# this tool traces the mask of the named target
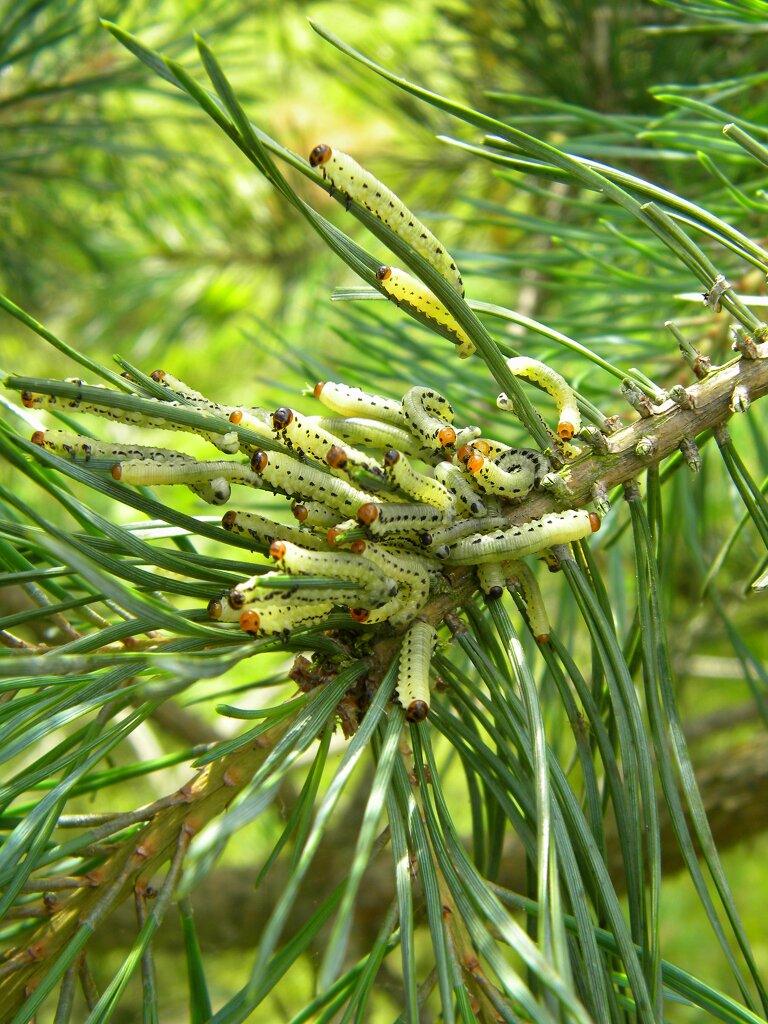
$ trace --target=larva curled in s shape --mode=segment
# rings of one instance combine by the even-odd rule
[[[454,260],[434,234],[413,214],[391,190],[363,168],[350,156],[325,144],[318,144],[311,152],[309,158],[310,165],[321,170],[325,179],[349,200],[355,201],[366,208],[411,246],[429,263],[464,297],[464,288],[462,278]]]

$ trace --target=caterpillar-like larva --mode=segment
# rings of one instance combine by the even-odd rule
[[[320,502],[307,500],[302,502],[294,502],[291,507],[292,514],[302,526],[309,529],[314,528],[326,531],[338,524],[338,513],[327,508]]]
[[[229,418],[233,407],[221,405],[206,398],[203,394],[161,368],[152,372],[151,377],[155,382],[161,384],[173,394],[180,397],[192,407],[200,411],[209,412],[225,419]]]
[[[370,561],[357,555],[334,551],[329,552],[310,551],[287,541],[277,540],[272,543],[269,553],[281,569],[289,573],[301,575],[326,576],[336,579],[348,580],[361,586],[374,601],[378,602],[393,596],[397,591],[397,584],[394,579],[377,571]]]
[[[376,276],[386,294],[398,304],[418,313],[446,329],[457,345],[456,351],[460,358],[469,358],[476,350],[474,343],[450,312],[424,284],[401,269],[384,265],[378,269]]]
[[[251,537],[259,546],[267,549],[278,537],[295,542],[311,549],[327,550],[327,546],[323,540],[315,535],[292,526],[277,523],[270,519],[255,513],[238,510],[228,510],[222,518],[221,525],[227,531]]]
[[[442,395],[432,389],[421,387],[411,387],[404,396],[402,405],[407,424],[412,433],[416,435],[428,449],[452,452],[456,441],[456,432],[452,425],[454,414],[452,406]]]
[[[217,479],[257,487],[261,486],[261,477],[246,463],[219,460],[211,461],[200,461],[192,459],[177,463],[157,463],[142,459],[134,459],[116,463],[112,468],[111,474],[114,479],[123,483],[141,486],[149,486],[204,483]]]
[[[413,723],[424,720],[429,712],[430,696],[429,670],[433,653],[437,644],[437,633],[429,623],[416,619],[405,633],[401,647],[396,692],[396,696],[406,712],[406,718]]]
[[[203,500],[209,504],[220,506],[225,504],[230,500],[231,494],[231,488],[229,483],[226,479],[219,477],[214,479],[187,483],[186,487]]]
[[[318,462],[326,464],[336,471],[346,471],[349,465],[360,467],[377,476],[383,476],[381,468],[373,459],[351,447],[344,445],[340,439],[318,425],[313,418],[304,418],[296,411],[287,407],[279,407],[272,415],[272,428],[289,448]]]
[[[509,525],[507,517],[499,513],[492,513],[481,517],[460,519],[451,525],[424,532],[420,537],[420,541],[423,547],[427,548],[432,556],[443,561],[450,554],[450,545],[463,538],[477,533],[501,529]]]
[[[465,446],[456,455],[472,476],[474,484],[482,493],[498,496],[508,500],[521,497],[527,494],[541,480],[541,453],[531,451],[524,449],[508,449],[495,459],[483,457],[473,446]]]
[[[256,607],[248,607],[238,618],[242,630],[250,635],[259,636],[279,635],[287,638],[293,628],[315,625],[326,619],[335,606],[330,601],[317,601],[293,605],[277,604],[260,604]]]
[[[238,425],[249,430],[262,438],[269,439],[273,438],[272,422],[270,414],[265,410],[246,409],[238,406],[230,412],[228,418],[231,423]],[[247,451],[251,446],[246,446]]]
[[[582,539],[599,529],[600,517],[595,513],[581,509],[549,514],[521,525],[508,527],[485,534],[477,533],[449,545],[447,560],[451,565],[475,564],[521,558],[557,544],[568,543]]]
[[[347,198],[361,204],[402,238],[428,262],[463,296],[464,288],[461,276],[454,260],[435,236],[402,202],[391,190],[363,168],[350,156],[325,144],[319,144],[310,152],[309,161],[311,166],[320,168],[325,179]]]
[[[174,450],[122,443],[105,443],[80,434],[54,429],[36,430],[31,437],[33,443],[60,456],[74,461],[99,462],[110,468],[116,461],[131,460],[145,460],[156,463],[175,464],[194,461],[193,457]]]
[[[337,436],[341,440],[376,448],[394,448],[410,455],[418,455],[420,445],[408,431],[383,422],[362,418],[345,418],[340,417],[312,417],[312,421],[322,428]]]
[[[235,454],[239,449],[239,441],[236,434],[232,432],[222,434],[213,432],[200,428],[167,420],[161,416],[152,416],[133,410],[121,409],[76,398],[66,398],[59,396],[35,394],[26,390],[21,393],[22,402],[26,408],[43,408],[68,412],[73,411],[95,415],[107,419],[131,425],[194,433],[205,438],[226,454]],[[163,403],[171,408],[184,409],[190,406],[177,402]],[[71,380],[67,383],[86,383],[79,380]]]
[[[366,417],[401,429],[407,426],[402,407],[402,403],[396,400],[369,393],[357,388],[334,382],[327,381],[315,383],[312,395],[329,409],[343,417]]]
[[[502,563],[502,568],[510,589],[515,585],[519,590],[525,603],[529,627],[531,632],[538,643],[547,643],[550,638],[551,628],[549,619],[538,582],[535,575],[527,564],[522,561],[516,560]]]
[[[513,375],[523,377],[537,384],[554,399],[558,411],[559,421],[557,427],[557,435],[563,441],[570,441],[581,427],[581,415],[574,392],[562,376],[550,367],[538,360],[523,356],[507,359],[507,367]],[[497,405],[500,409],[512,410],[512,403],[504,392],[497,397]]]
[[[435,478],[454,495],[457,507],[461,507],[474,517],[483,517],[486,513],[486,507],[482,499],[457,467],[448,462],[444,461],[437,464],[434,468]]]
[[[397,533],[412,533],[417,535],[426,530],[447,524],[450,520],[446,518],[446,513],[430,505],[421,503],[417,504],[373,501],[360,505],[357,511],[357,519],[363,525],[367,526],[371,534],[377,537]]]
[[[328,473],[300,462],[290,456],[272,452],[268,454],[258,448],[253,454],[251,461],[252,470],[263,477],[264,482],[276,490],[298,499],[315,500],[341,513],[344,517],[356,514],[361,505],[375,501],[375,497]]]
[[[389,480],[404,493],[422,503],[428,504],[443,511],[453,508],[454,502],[452,495],[445,486],[436,479],[415,470],[405,455],[394,449],[390,449],[385,452],[384,459],[385,472]]]
[[[429,597],[431,569],[425,559],[399,551],[396,553],[377,543],[364,542],[357,547],[363,557],[389,578],[395,580],[398,589],[396,594],[381,606],[374,608],[366,606],[355,607],[350,610],[352,616],[356,621],[371,624],[387,621],[396,627],[411,620],[426,603]]]

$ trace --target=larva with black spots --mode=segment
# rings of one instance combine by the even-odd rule
[[[270,548],[270,555],[284,571],[301,575],[324,576],[346,580],[359,585],[376,601],[383,600],[394,595],[397,589],[396,581],[380,573],[365,559],[357,555],[331,551],[310,551],[290,542],[281,539],[273,542]]]
[[[107,443],[76,433],[53,429],[35,431],[31,438],[33,443],[64,458],[91,463],[96,463],[110,468],[116,461],[139,460],[168,465],[185,463],[194,461],[193,457],[171,449],[158,448],[133,444]]]
[[[453,508],[454,502],[452,495],[445,486],[436,479],[415,470],[405,455],[394,449],[389,449],[384,456],[384,463],[386,476],[394,485],[406,494],[420,502],[431,505],[438,509],[445,511]]]
[[[442,395],[432,389],[421,387],[411,387],[403,397],[403,411],[409,428],[422,442],[424,446],[433,451],[439,450],[453,452],[456,440],[456,432],[452,424],[454,413],[452,406]]]
[[[339,523],[338,513],[325,507],[321,502],[307,500],[302,502],[293,502],[291,509],[293,515],[301,525],[309,530],[314,528],[325,531]],[[301,531],[303,536],[305,531]]]
[[[558,544],[569,543],[586,538],[600,527],[600,517],[595,513],[581,509],[549,514],[521,525],[508,527],[485,534],[476,533],[449,546],[447,560],[451,565],[473,564],[522,558]]]
[[[412,722],[423,721],[429,713],[430,701],[430,690],[429,673],[432,656],[436,647],[438,638],[435,629],[427,622],[417,619],[412,624],[404,635],[399,660],[396,696],[406,712],[406,718]]]
[[[463,282],[455,261],[436,237],[402,202],[391,190],[363,168],[350,156],[325,144],[318,144],[311,152],[309,158],[310,165],[321,170],[325,179],[349,200],[357,202],[371,212],[419,253],[463,296],[464,292]]]
[[[457,508],[462,508],[474,517],[483,517],[486,513],[486,506],[482,499],[457,467],[448,462],[443,461],[437,464],[434,469],[435,478],[454,495]]]
[[[400,401],[370,393],[357,388],[334,382],[327,381],[316,383],[312,392],[313,396],[329,409],[343,417],[362,417],[388,424],[398,428],[403,428],[407,426]]]
[[[77,398],[68,398],[60,396],[36,394],[26,390],[21,393],[22,402],[26,408],[37,408],[90,414],[129,425],[192,433],[202,436],[220,450],[228,454],[235,454],[239,449],[239,441],[234,431],[221,434],[185,424],[173,422],[160,415],[148,415],[135,410],[122,409]],[[190,408],[187,404],[177,402],[157,403],[176,409]],[[79,380],[72,380],[67,383],[86,383]],[[102,389],[108,393],[110,389]]]
[[[288,407],[279,407],[272,415],[272,428],[288,447],[321,463],[327,464],[334,470],[345,471],[349,465],[360,467],[377,476],[383,476],[381,467],[370,457],[346,445],[337,437],[317,424],[312,417],[306,418]]]
[[[497,600],[501,598],[506,586],[506,578],[502,562],[490,562],[478,565],[476,571],[480,588],[487,600]]]
[[[219,477],[214,479],[187,483],[186,487],[203,500],[209,504],[220,506],[226,504],[229,500],[231,496],[231,488],[229,483],[226,479]]]
[[[231,509],[226,512],[222,519],[221,526],[229,532],[251,537],[258,546],[268,550],[273,541],[280,537],[312,549],[327,550],[327,545],[321,538],[292,526],[277,523],[267,517],[251,512]]]
[[[313,421],[321,428],[330,432],[342,440],[369,447],[386,449],[393,448],[410,455],[417,455],[421,446],[407,430],[386,423],[364,418],[347,418],[339,417],[312,417]]]
[[[277,635],[287,637],[292,629],[316,625],[324,621],[334,608],[334,603],[319,601],[287,606],[280,604],[261,604],[254,608],[247,608],[239,617],[240,628],[249,635],[260,636]]]
[[[295,498],[319,501],[326,506],[339,512],[342,518],[355,515],[361,505],[375,501],[375,497],[324,471],[302,463],[290,456],[274,452],[268,453],[258,448],[251,458],[251,468],[272,488]]]
[[[554,399],[558,412],[559,420],[556,433],[561,440],[568,443],[581,428],[581,415],[574,392],[562,376],[543,362],[529,357],[519,356],[507,359],[507,367],[513,375],[525,378],[537,384]],[[505,393],[501,393],[496,400],[498,408],[512,411],[512,404]],[[571,454],[578,454],[579,450],[568,444],[567,449]]]
[[[212,413],[225,419],[229,418],[232,407],[219,404],[208,399],[201,393],[161,368],[152,372],[151,377],[155,382],[161,384],[173,395],[181,398],[183,402],[198,410]]]
[[[378,269],[376,277],[385,293],[397,304],[417,313],[444,328],[457,345],[456,351],[460,358],[469,358],[477,349],[469,336],[448,310],[424,284],[400,268],[383,265]]]
[[[528,623],[531,632],[538,643],[545,643],[549,641],[551,630],[550,622],[539,585],[535,575],[526,563],[518,560],[502,563],[502,568],[507,580],[508,586],[518,589],[525,603]]]
[[[467,446],[457,455],[472,476],[474,485],[484,494],[494,495],[508,500],[523,497],[541,480],[541,453],[520,449],[509,449],[494,459],[486,458],[477,452],[473,446]]]
[[[399,533],[418,533],[447,524],[446,513],[430,505],[420,503],[416,504],[392,502],[374,502],[363,503],[357,510],[357,519],[363,525],[367,526],[372,535],[377,536]]]

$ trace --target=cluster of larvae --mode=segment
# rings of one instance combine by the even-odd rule
[[[321,624],[333,610],[345,610],[354,621],[371,625],[386,623],[404,633],[398,694],[412,720],[423,718],[429,706],[429,660],[437,638],[433,627],[420,618],[432,595],[447,590],[445,567],[473,566],[485,596],[497,599],[509,585],[521,589],[533,634],[545,641],[549,628],[535,578],[522,558],[586,537],[599,526],[599,517],[585,510],[558,511],[516,526],[510,525],[503,508],[537,486],[550,467],[545,455],[532,449],[512,448],[480,435],[480,427],[457,427],[449,400],[431,388],[411,387],[400,401],[332,382],[317,383],[312,394],[325,408],[324,415],[304,415],[294,408],[265,409],[218,405],[163,370],[151,375],[167,394],[167,403],[229,420],[231,432],[186,427],[163,417],[164,402],[157,402],[157,416],[120,409],[108,402],[22,393],[26,407],[89,413],[137,426],[196,431],[226,454],[246,453],[247,461],[227,457],[204,461],[171,449],[101,441],[59,430],[37,430],[31,440],[55,454],[110,472],[114,479],[133,486],[184,485],[213,505],[229,502],[232,484],[268,490],[291,499],[297,526],[287,526],[245,509],[228,509],[221,522],[224,529],[252,539],[254,550],[269,551],[275,570],[256,574],[208,603],[208,614],[220,623],[235,623],[252,636],[287,635],[293,629]],[[560,395],[558,434],[571,436],[572,428],[567,396]],[[239,436],[240,427],[270,442],[269,450]]]

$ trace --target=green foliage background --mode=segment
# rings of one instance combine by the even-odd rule
[[[486,423],[509,443],[525,443],[526,433],[499,420],[494,404],[498,387],[479,358],[459,365],[444,342],[380,302],[329,302],[333,290],[361,284],[193,103],[149,72],[97,22],[100,15],[181,64],[208,88],[191,31],[209,43],[252,122],[302,156],[321,140],[353,153],[427,219],[459,259],[471,299],[521,312],[580,342],[624,375],[637,367],[659,389],[693,380],[663,322],[670,320],[717,364],[731,358],[728,313],[714,314],[689,297],[702,283],[625,211],[553,171],[522,175],[524,156],[499,149],[478,156],[484,133],[388,84],[322,41],[307,25],[307,15],[392,71],[588,160],[620,168],[720,216],[760,248],[766,204],[763,167],[721,133],[726,118],[764,141],[768,122],[761,50],[765,3],[432,3],[168,3],[6,3],[0,21],[0,291],[79,351],[110,366],[115,352],[147,372],[161,365],[218,401],[292,405],[305,382],[329,377],[397,396],[413,383],[430,383],[451,397],[459,419]],[[664,526],[655,542],[682,721],[751,702],[755,715],[743,725],[708,736],[696,752],[707,756],[765,727],[766,648],[765,599],[748,586],[765,569],[764,510],[754,497],[747,517],[726,466],[709,441],[700,474],[662,471]],[[194,752],[167,718],[118,746],[66,808],[67,815],[138,806],[165,795],[187,778]],[[291,656],[282,651],[236,662],[220,677],[181,680],[172,703],[195,712],[199,740],[235,735],[244,724],[215,712],[221,702],[270,707],[296,691],[284,682]],[[664,959],[744,1002],[688,875],[662,880],[659,948]],[[639,688],[642,674],[635,616],[636,571],[626,509],[617,502],[595,553],[620,641]],[[603,415],[626,414],[616,378],[546,335],[487,318],[503,353],[518,350],[553,363]],[[88,1020],[152,1019],[154,997],[166,1021],[185,1020],[190,990],[193,1020],[205,1020],[204,1001],[161,941],[156,952],[159,1000],[132,978],[121,1002]],[[765,888],[763,836],[724,853],[724,865],[761,975],[768,969],[764,913],[753,893]],[[483,852],[460,761],[433,732],[455,827],[489,875],[504,829],[489,819]],[[70,361],[9,317],[0,322],[1,369],[26,376],[61,377],[77,372]],[[582,796],[571,723],[528,637],[524,645],[536,676],[547,740]],[[282,833],[286,813],[277,803],[232,836],[222,862],[255,876]],[[202,933],[204,969],[214,1009],[226,1003],[248,978],[259,934],[238,936],[237,956],[207,947]],[[586,674],[595,650],[566,585],[555,578],[543,584],[563,643]],[[291,1019],[309,998],[316,958],[306,955],[248,1020]],[[698,241],[741,294],[764,294],[761,257],[727,248],[715,231]],[[768,450],[758,409],[731,425],[735,446],[764,493]],[[378,252],[367,231],[289,166],[290,187],[370,251]],[[385,968],[364,1019],[390,1020],[403,1009],[398,966]],[[73,521],[40,501],[40,491],[9,464],[1,464],[0,484],[68,530]],[[123,526],[137,517],[134,512],[80,486],[78,500]],[[123,950],[88,955],[100,992],[125,965]],[[362,775],[335,811],[328,835],[346,814],[358,821],[371,781]],[[40,797],[32,783],[4,805],[4,837]],[[56,624],[29,617],[18,629],[29,642],[62,643]],[[331,782],[345,745],[337,741],[315,763],[320,793]],[[307,756],[286,768],[284,806],[290,811],[307,774]],[[3,562],[10,573],[19,516],[10,507],[3,525]],[[489,652],[499,642],[478,603],[473,624]],[[419,918],[418,979],[432,969],[425,926]],[[14,781],[36,762],[26,750],[7,761]],[[354,955],[365,956],[376,928],[356,922],[362,941]],[[199,516],[199,502],[174,494],[172,508]],[[672,1007],[667,1020],[701,1020],[703,1011]],[[539,1001],[553,1017],[574,1015],[544,994]],[[75,735],[75,718],[61,726],[57,738]],[[7,421],[25,437],[27,427],[10,411]],[[727,1006],[722,1019],[754,1019]],[[20,611],[10,598],[2,622]],[[309,829],[311,800],[298,829]],[[55,997],[40,1012],[54,1019]],[[423,1019],[439,1010],[434,994]],[[15,924],[2,935],[13,946]],[[454,654],[460,673],[470,663]]]

